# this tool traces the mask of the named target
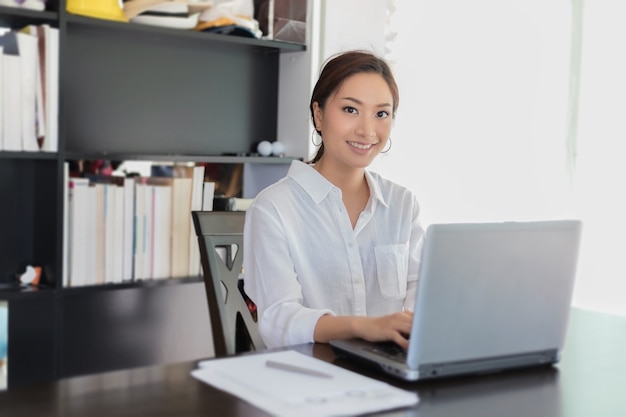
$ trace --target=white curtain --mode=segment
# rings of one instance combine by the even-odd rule
[[[391,15],[386,57],[393,63],[400,87],[400,106],[392,137],[392,150],[377,160],[373,168],[412,189],[421,201],[424,222],[512,220],[578,217],[585,223],[574,304],[581,306],[626,313],[624,267],[619,263],[625,232],[624,164],[619,162],[625,142],[626,93],[626,47],[625,6],[618,0],[601,0],[582,5],[582,1],[546,0],[397,0],[388,2]]]

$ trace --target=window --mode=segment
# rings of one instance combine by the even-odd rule
[[[625,163],[620,163],[626,143],[626,127],[623,121],[626,110],[626,53],[620,42],[626,38],[626,28],[620,23],[626,16],[626,7],[618,0],[603,0],[582,5],[582,1],[565,2],[553,0],[420,0],[413,2],[390,1],[392,12],[387,57],[393,64],[400,87],[400,106],[392,137],[392,151],[380,157],[372,169],[413,189],[421,203],[424,222],[508,220],[578,217],[585,222],[574,305],[626,314],[626,304],[622,299],[626,289],[626,268],[619,262],[626,228]]]

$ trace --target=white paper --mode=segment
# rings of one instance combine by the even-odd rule
[[[211,360],[201,362],[198,369],[191,372],[194,377],[204,382],[238,397],[264,410],[277,416],[319,417],[324,416],[345,416],[415,405],[419,401],[416,393],[404,390],[295,351],[280,351],[276,352],[251,354]],[[268,359],[311,369],[332,375],[332,378],[324,378],[277,369],[266,366]]]

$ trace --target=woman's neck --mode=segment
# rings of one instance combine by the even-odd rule
[[[320,160],[313,166],[317,171],[335,186],[341,189],[344,195],[357,195],[363,192],[363,188],[368,188],[365,176],[365,168],[356,168],[350,167],[345,169],[333,166]]]

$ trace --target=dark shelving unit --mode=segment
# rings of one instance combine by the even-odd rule
[[[260,157],[250,153],[258,141],[276,137],[280,54],[306,50],[304,45],[101,20],[65,13],[65,0],[48,1],[44,12],[0,6],[0,25],[17,29],[29,24],[47,24],[60,30],[58,152],[0,152],[0,231],[0,282],[12,281],[27,264],[41,265],[44,272],[40,287],[0,288],[0,300],[9,302],[9,388],[68,376],[205,357],[211,350],[208,311],[201,277],[150,280],[64,289],[61,281],[63,262],[64,163],[73,160],[138,160],[258,165],[283,172],[294,157]]]

